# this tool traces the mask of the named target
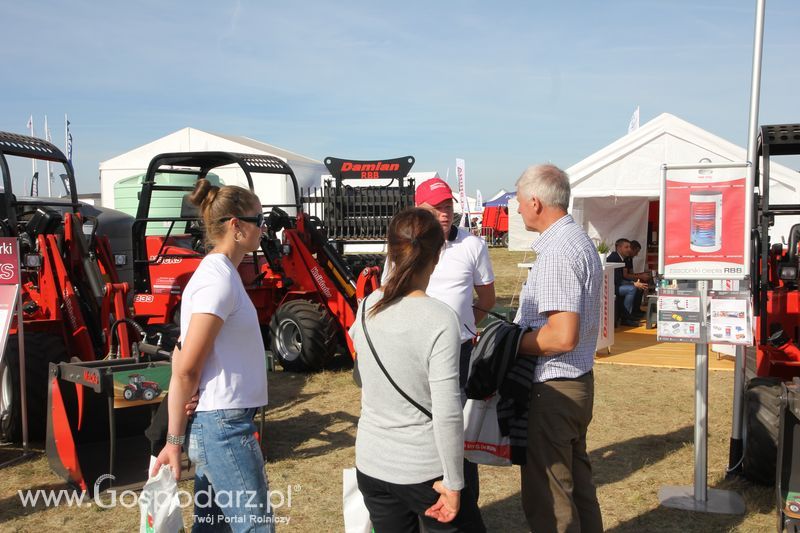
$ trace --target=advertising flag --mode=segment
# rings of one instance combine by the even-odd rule
[[[37,171],[33,175],[31,183],[30,192],[30,196],[33,197],[38,197],[38,182],[39,176]]]
[[[631,133],[639,128],[639,122],[640,111],[639,106],[637,106],[630,120],[628,128],[628,133]]]
[[[469,206],[467,200],[466,189],[465,166],[465,161],[462,159],[456,159],[456,170],[459,192],[459,201],[462,211],[462,226],[469,226]]]
[[[67,158],[70,163],[72,162],[72,136],[70,130],[70,122],[67,118],[67,116],[65,113],[65,142],[66,154]]]

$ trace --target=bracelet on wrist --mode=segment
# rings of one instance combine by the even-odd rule
[[[185,435],[175,436],[177,435],[167,434],[167,437],[166,442],[169,444],[177,445],[181,446],[184,444],[185,440]]]

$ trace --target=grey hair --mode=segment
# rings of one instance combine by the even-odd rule
[[[567,211],[570,197],[570,186],[568,177],[566,173],[554,165],[548,164],[541,164],[528,167],[522,174],[516,182],[517,189],[522,196],[527,199],[535,197],[547,206],[557,207]]]

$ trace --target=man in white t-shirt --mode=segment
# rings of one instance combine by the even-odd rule
[[[453,226],[453,195],[448,183],[438,178],[434,178],[425,181],[416,189],[415,204],[432,212],[436,217],[442,227],[446,240],[437,265],[428,285],[427,294],[448,304],[459,315],[462,343],[472,340],[476,334],[476,324],[485,318],[487,313],[495,304],[494,276],[485,241],[481,238],[473,235],[467,229]],[[473,290],[478,299],[474,304],[478,309],[473,309]],[[467,378],[462,374],[462,388]]]
[[[470,358],[478,324],[483,320],[496,302],[493,271],[485,241],[481,238],[471,234],[468,230],[453,225],[454,212],[452,191],[446,182],[436,177],[422,182],[416,190],[415,201],[417,206],[431,211],[440,223],[445,236],[445,244],[440,254],[439,261],[431,277],[426,294],[447,304],[458,314],[461,331],[460,384],[462,391],[462,399],[466,398],[463,393],[468,375]],[[473,491],[477,501],[479,493],[477,465],[465,461],[465,485]]]
[[[453,195],[448,183],[438,178],[434,178],[425,181],[416,189],[415,204],[432,212],[436,217],[442,227],[445,237],[445,244],[440,254],[439,261],[431,277],[426,293],[431,296],[449,305],[459,316],[462,345],[471,352],[472,342],[476,334],[476,325],[484,319],[495,303],[494,275],[486,244],[482,238],[473,235],[466,229],[453,226],[454,211],[453,206]],[[466,385],[470,352],[461,362],[460,383],[463,390]],[[391,268],[387,260],[381,281],[386,281]],[[475,293],[478,301],[473,301]]]

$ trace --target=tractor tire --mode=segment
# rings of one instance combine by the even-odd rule
[[[65,347],[61,336],[43,332],[31,332],[24,335],[25,350],[27,402],[29,437],[31,441],[43,441],[46,431],[49,373],[49,363],[60,363],[68,360]],[[12,334],[8,339],[6,350],[0,368],[0,440],[11,442],[22,442],[22,418],[20,398],[18,337]]]
[[[505,248],[507,248],[509,244],[509,235],[510,234],[506,233],[501,237],[501,246]]]
[[[778,438],[782,388],[781,379],[768,377],[758,377],[750,380],[747,385],[744,398],[745,412],[745,445],[742,466],[743,474],[748,480],[761,485],[774,486],[776,473]]]
[[[337,328],[335,321],[328,311],[318,303],[305,300],[292,300],[281,305],[273,316],[270,325],[270,348],[285,371],[299,372],[322,369],[335,353]]]
[[[132,401],[135,397],[135,393],[132,389],[126,388],[123,392],[123,398],[128,401]]]
[[[151,401],[157,396],[155,391],[151,389],[145,389],[142,394],[144,400],[147,401]]]

